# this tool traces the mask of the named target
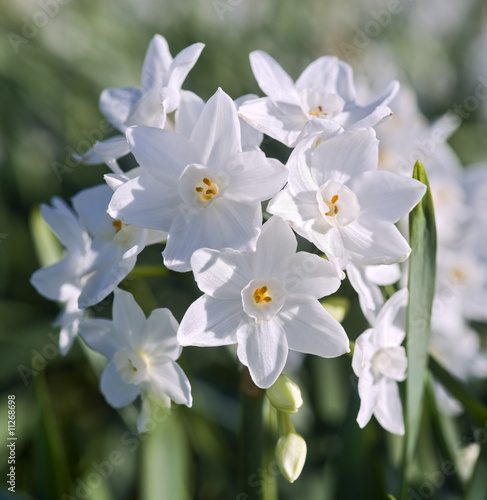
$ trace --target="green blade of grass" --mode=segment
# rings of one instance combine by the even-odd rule
[[[412,250],[409,262],[409,276],[408,280],[409,298],[406,328],[406,347],[408,359],[408,367],[406,383],[405,412],[405,426],[406,430],[403,469],[402,493],[401,498],[407,499],[408,484],[416,450],[421,420],[430,335],[430,323],[433,299],[435,291],[436,259],[436,232],[434,210],[431,192],[427,176],[423,165],[418,161],[414,166],[413,177],[426,185],[427,190],[423,198],[411,212],[409,218],[409,225],[410,243]]]

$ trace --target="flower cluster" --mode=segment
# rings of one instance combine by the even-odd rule
[[[57,322],[61,327],[60,347],[66,355],[78,331],[88,346],[104,355],[110,361],[101,379],[101,391],[110,405],[119,408],[141,397],[143,406],[138,428],[144,430],[144,413],[151,398],[191,406],[190,383],[176,362],[184,346],[218,346],[237,344],[237,355],[257,386],[266,390],[274,384],[285,368],[289,350],[330,358],[350,352],[348,336],[342,326],[318,301],[336,292],[346,276],[358,294],[363,311],[372,326],[356,341],[353,362],[362,402],[358,420],[362,427],[374,413],[380,423],[391,432],[403,434],[402,411],[396,382],[404,380],[407,361],[402,343],[405,333],[401,321],[408,301],[405,291],[396,292],[384,306],[379,286],[400,281],[399,263],[406,261],[412,249],[396,224],[420,201],[427,187],[403,173],[384,168],[375,126],[386,132],[392,112],[389,106],[399,90],[398,82],[391,82],[379,98],[367,104],[357,97],[350,66],[334,57],[321,57],[309,65],[295,82],[271,56],[258,50],[249,56],[253,73],[266,98],[249,95],[234,100],[220,88],[206,103],[193,92],[182,90],[184,80],[197,61],[204,45],[195,43],[172,58],[166,40],[158,34],[152,39],[144,62],[140,89],[123,87],[104,90],[99,109],[122,134],[96,144],[81,160],[86,164],[106,163],[112,170],[103,184],[82,191],[72,198],[72,208],[57,198],[41,212],[67,250],[61,262],[37,271],[31,279],[40,294],[65,305]],[[164,241],[163,261],[168,270],[192,273],[203,295],[188,308],[179,326],[168,309],[155,309],[147,320],[131,294],[116,287],[131,273],[144,246]],[[486,290],[478,272],[471,274],[467,258],[463,269],[447,269],[442,276],[455,276],[480,301],[477,289]],[[286,165],[261,151],[264,133],[292,149]],[[86,318],[85,310],[103,300],[114,291],[113,320]],[[466,317],[477,319],[486,311],[467,294],[459,306]],[[480,192],[473,180],[467,187],[472,205],[485,203],[485,190]],[[118,160],[131,152],[139,166],[123,172]],[[312,252],[298,251],[296,234],[306,241]],[[481,255],[469,255],[472,266],[487,265]],[[448,206],[456,218],[460,208]]]

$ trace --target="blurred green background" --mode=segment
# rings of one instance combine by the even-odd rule
[[[207,46],[183,86],[207,100],[220,86],[234,98],[250,92],[261,94],[250,71],[248,53],[259,48],[270,53],[295,78],[314,58],[330,53],[350,62],[360,78],[365,76],[378,85],[382,80],[380,70],[409,82],[418,95],[420,107],[430,120],[443,114],[471,94],[480,77],[487,78],[487,4],[484,0],[429,1],[397,0],[402,12],[392,13],[392,1],[248,0],[202,0],[173,2],[166,0],[2,0],[0,7],[0,333],[1,344],[0,383],[0,428],[6,433],[7,394],[15,394],[17,403],[17,497],[44,499],[66,498],[119,499],[243,499],[237,490],[237,473],[238,377],[234,353],[225,349],[187,349],[180,360],[193,385],[194,409],[178,408],[158,431],[141,440],[134,430],[135,407],[118,412],[107,406],[98,390],[98,375],[104,364],[78,342],[65,359],[56,353],[57,330],[51,326],[59,307],[39,296],[28,281],[34,270],[52,261],[60,250],[46,242],[41,254],[31,232],[38,206],[57,195],[67,200],[79,190],[100,183],[107,167],[78,165],[70,159],[70,152],[84,153],[103,117],[97,108],[99,93],[106,87],[138,86],[143,59],[152,36],[158,32],[167,38],[173,56],[190,43],[203,42]],[[367,498],[381,498],[398,479],[393,460],[398,440],[381,432],[374,420],[362,432],[355,423],[359,403],[348,358],[332,360],[306,359],[297,377],[303,388],[305,405],[295,420],[296,429],[308,440],[308,458],[302,477],[292,486],[272,472],[258,480],[279,485],[280,498],[364,498],[360,492],[367,491]],[[199,294],[191,276],[169,273],[164,277],[128,280],[125,285],[148,311],[156,307],[170,307],[179,321],[187,307]],[[487,160],[487,102],[480,103],[449,141],[464,164]],[[359,334],[366,326],[355,300],[343,326]],[[426,428],[418,467],[438,467]],[[143,263],[161,264],[160,245],[144,251]],[[289,152],[267,141],[265,151],[284,160]],[[0,450],[0,470],[3,478],[7,470],[7,449]],[[382,62],[384,52],[400,71]],[[110,301],[97,314],[110,315]],[[345,284],[340,294],[355,297]],[[356,45],[362,32],[366,42]]]

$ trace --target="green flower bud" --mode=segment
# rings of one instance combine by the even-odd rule
[[[305,440],[299,435],[295,433],[289,433],[280,437],[276,446],[276,459],[282,474],[289,482],[293,483],[299,476],[303,468],[306,459],[307,449]]]
[[[267,391],[267,396],[271,404],[279,411],[287,413],[296,413],[303,403],[299,386],[288,377],[285,375],[281,374],[276,381]]]

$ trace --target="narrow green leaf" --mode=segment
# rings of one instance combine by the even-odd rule
[[[461,381],[448,372],[433,356],[430,356],[429,361],[429,367],[432,373],[435,377],[447,390],[454,397],[461,403],[470,419],[479,427],[484,427],[487,422],[487,408],[473,396],[467,386]]]
[[[53,410],[52,403],[44,376],[42,370],[34,379],[35,392],[39,410],[39,426],[36,435],[35,445],[36,469],[36,487],[39,500],[55,498],[62,498],[62,496],[70,493],[70,480],[68,467],[62,438],[59,430],[59,426]]]
[[[409,298],[406,329],[406,347],[408,359],[408,367],[406,384],[405,421],[406,434],[405,439],[402,498],[407,498],[407,487],[416,449],[421,420],[430,333],[430,324],[432,305],[435,289],[436,261],[436,232],[434,210],[431,192],[427,176],[422,164],[418,161],[414,166],[413,177],[427,185],[427,190],[423,198],[411,212],[409,218],[410,243],[412,250],[409,261],[409,276],[408,280]]]
[[[481,446],[481,450],[475,466],[474,471],[466,492],[465,500],[487,500],[487,443],[484,442]]]
[[[142,435],[141,488],[140,499],[145,500],[157,500],[169,498],[187,500],[191,497],[188,488],[190,484],[189,475],[189,454],[188,445],[180,414],[182,410],[173,408],[168,417],[153,431]]]

